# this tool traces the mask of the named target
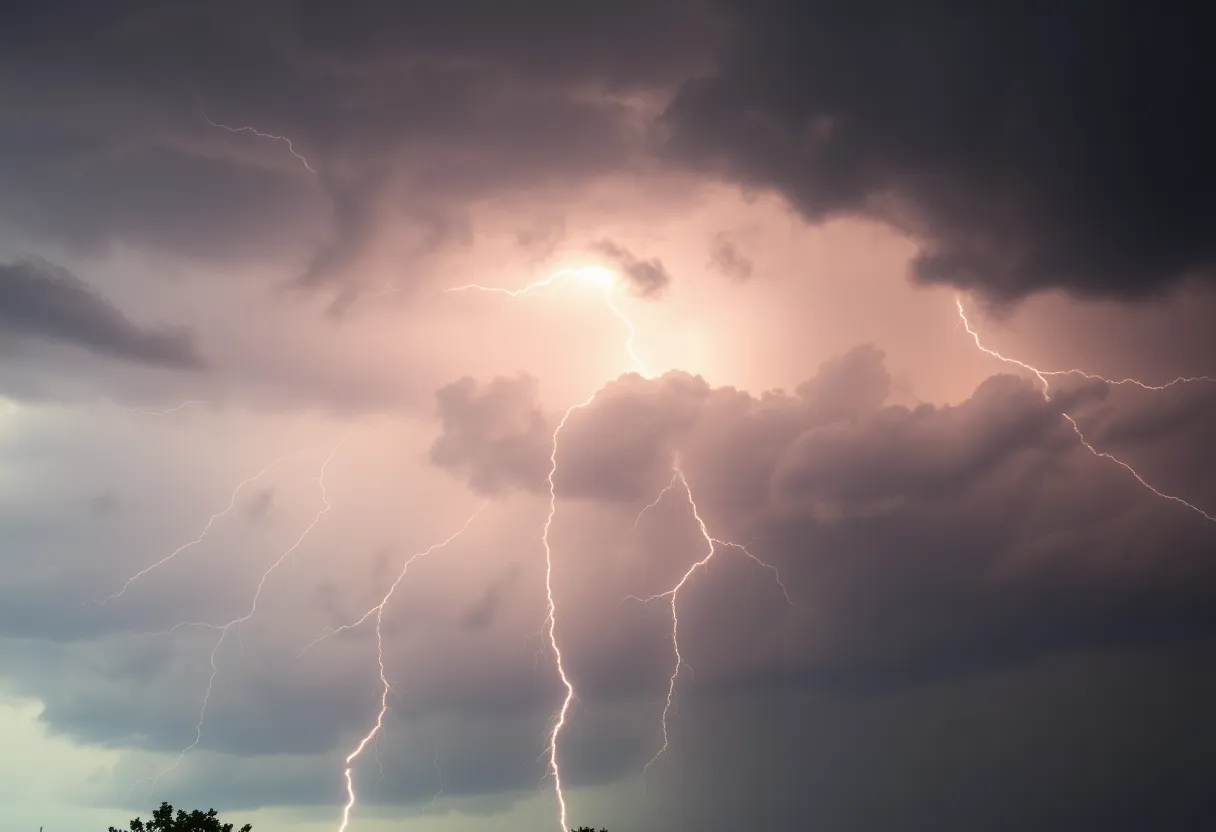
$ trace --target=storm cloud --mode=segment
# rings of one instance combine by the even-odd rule
[[[746,828],[1132,831],[1213,827],[1211,693],[1216,683],[1216,385],[1212,381],[1213,249],[1210,12],[1178,4],[982,4],[755,0],[348,2],[87,3],[65,0],[0,10],[0,735],[24,753],[0,764],[7,820],[29,828],[118,828],[164,799],[267,832],[332,830],[346,800],[348,756],[379,726],[351,769],[352,831],[552,828],[556,807],[545,747],[569,682],[575,689],[557,747],[570,827],[718,832]]]
[[[949,3],[729,1],[718,4],[733,33],[717,70],[686,82],[662,118],[668,156],[753,186],[777,188],[813,223],[849,214],[880,218],[912,234],[922,247],[911,268],[916,280],[978,290],[1000,301],[1055,287],[1082,296],[1140,297],[1155,295],[1188,278],[1211,280],[1216,273],[1216,229],[1207,202],[1216,184],[1215,133],[1201,103],[1216,95],[1216,71],[1204,57],[1213,16],[1208,8],[1182,2],[1152,7],[1126,3],[992,3],[970,7]]]
[[[1003,3],[965,11],[950,3],[918,4],[708,0],[629,4],[608,10],[536,0],[507,13],[486,2],[388,5],[369,0],[335,11],[313,3],[277,4],[254,11],[226,3],[195,9],[60,3],[7,15],[4,63],[12,88],[3,209],[7,221],[76,243],[128,238],[222,257],[249,250],[257,238],[292,247],[288,229],[307,226],[317,248],[300,277],[307,284],[345,282],[386,216],[398,211],[420,223],[416,257],[461,238],[444,231],[463,202],[547,184],[576,183],[631,169],[647,155],[782,194],[812,223],[853,214],[888,221],[921,243],[912,271],[917,280],[975,289],[997,300],[1011,300],[1051,287],[1086,296],[1144,297],[1190,278],[1210,279],[1216,259],[1205,201],[1216,175],[1208,150],[1215,137],[1200,105],[1216,91],[1216,77],[1203,56],[1210,13],[1192,4],[1175,4],[1170,12],[1080,1],[1049,5]],[[199,105],[217,122],[289,137],[320,178],[267,141],[210,128]],[[671,98],[658,119],[621,96]]]
[[[68,271],[46,263],[18,262],[0,265],[0,334],[38,338],[72,344],[109,357],[178,369],[197,370],[204,366],[203,360],[196,351],[190,333],[181,330],[141,328],[132,322],[117,308]]]
[[[809,635],[805,653],[787,658],[820,683],[894,679],[911,672],[954,673],[982,664],[1018,662],[1037,652],[1160,633],[1162,638],[1216,625],[1205,608],[1216,587],[1216,567],[1200,555],[1211,543],[1211,524],[1196,513],[1161,501],[1118,466],[1086,450],[1060,411],[1072,412],[1097,447],[1134,460],[1163,440],[1161,433],[1131,430],[1129,420],[1153,421],[1152,413],[1120,417],[1121,430],[1100,426],[1111,416],[1110,390],[1103,385],[1077,384],[1047,401],[1030,381],[994,375],[956,407],[885,405],[889,385],[880,351],[866,345],[827,363],[793,395],[753,396],[678,373],[649,381],[630,375],[606,386],[591,404],[573,412],[559,442],[556,487],[559,500],[594,500],[635,512],[663,491],[678,464],[715,536],[738,541],[758,540],[754,551],[770,559],[806,604],[786,614],[808,616],[796,633],[835,633],[839,641]],[[1178,391],[1167,405],[1178,450],[1211,447],[1212,390]],[[750,664],[765,633],[742,638],[735,623],[705,619],[690,637],[711,653],[739,643],[733,662]],[[1205,452],[1160,486],[1208,506],[1216,496],[1197,476],[1207,463]],[[486,455],[499,481],[526,487],[548,451],[539,445],[531,462]],[[717,672],[714,658],[697,662],[702,683]],[[1108,566],[1086,553],[1121,552]]]

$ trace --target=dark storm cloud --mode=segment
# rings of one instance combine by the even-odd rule
[[[203,361],[196,351],[190,334],[181,330],[158,330],[142,328],[130,321],[122,312],[67,270],[45,263],[18,262],[0,265],[0,334],[31,337],[72,344],[106,356],[177,369],[197,370],[203,367]]]
[[[263,168],[223,156],[221,147],[206,155],[187,147],[173,147],[163,132],[167,122],[184,133],[212,130],[196,112],[184,110],[173,120],[156,111],[130,116],[146,122],[147,137],[139,135],[140,125],[108,124],[105,114],[80,113],[79,123],[44,123],[37,112],[21,120],[15,106],[0,121],[4,126],[0,134],[0,220],[25,233],[85,250],[102,249],[115,241],[170,250],[191,257],[249,255],[287,246],[323,219],[323,206],[308,173]],[[63,102],[64,112],[81,112],[75,102]],[[248,138],[223,134],[224,140],[239,143]]]
[[[6,8],[0,31],[0,68],[5,79],[5,165],[0,165],[0,217],[25,230],[76,244],[122,240],[212,256],[264,252],[269,245],[315,244],[315,255],[300,275],[305,286],[345,280],[387,212],[399,211],[422,231],[421,254],[451,237],[452,218],[469,202],[514,189],[577,181],[622,168],[639,145],[629,106],[602,94],[672,84],[705,61],[714,23],[689,2],[572,4],[542,0],[509,6],[470,0],[451,4],[360,2],[337,8],[318,3],[216,4],[196,8],[142,4],[55,3],[28,9]],[[278,141],[212,127],[206,120],[287,137],[318,173],[314,175]],[[315,224],[325,220],[320,196],[331,205],[330,233],[316,241]]]
[[[663,263],[657,258],[639,259],[633,253],[610,240],[604,239],[594,244],[593,249],[607,258],[623,271],[629,289],[638,296],[651,299],[661,296],[671,282],[671,277]]]
[[[908,831],[930,828],[959,832],[977,829],[1011,832],[1028,829],[1133,832],[1146,828],[1195,829],[1210,825],[1216,810],[1209,784],[1216,730],[1203,717],[1216,676],[1212,664],[1216,646],[1210,640],[1159,649],[1060,655],[1011,673],[995,674],[958,684],[925,686],[893,696],[867,697],[786,690],[717,697],[687,695],[682,703],[670,768],[651,769],[649,792],[666,793],[679,809],[671,821],[684,829],[802,828]],[[723,767],[721,760],[747,761]]]
[[[686,83],[663,118],[668,155],[751,185],[777,188],[812,222],[856,213],[890,220],[922,242],[913,270],[918,280],[974,288],[1002,301],[1054,286],[1079,295],[1126,297],[1149,296],[1191,276],[1210,280],[1216,273],[1216,216],[1209,205],[1216,186],[1216,126],[1202,103],[1216,98],[1216,69],[1207,57],[1213,17],[1210,7],[1192,3],[1143,4],[1090,2],[981,4],[762,0],[723,0],[733,37],[718,71]]]
[[[1063,4],[923,4],[715,0],[603,4],[391,3],[352,4],[210,4],[202,6],[61,3],[6,9],[0,32],[0,67],[6,99],[0,217],[23,229],[78,244],[125,240],[213,256],[300,245],[315,245],[313,262],[301,271],[306,286],[347,280],[385,215],[396,209],[419,226],[418,256],[460,239],[458,213],[470,202],[523,188],[577,182],[627,169],[643,150],[642,124],[618,92],[678,92],[656,132],[665,159],[784,193],[810,221],[861,214],[890,221],[920,241],[916,278],[977,289],[1004,301],[1054,286],[1082,295],[1140,298],[1190,277],[1211,278],[1216,262],[1209,193],[1216,189],[1215,132],[1201,103],[1216,96],[1216,75],[1205,55],[1211,12],[1198,3],[1140,6],[1072,0]],[[321,174],[313,177],[279,142],[211,128],[199,113],[199,101],[214,120],[287,136]],[[718,266],[742,273],[745,263],[719,245]],[[312,226],[325,220],[320,195],[331,207],[329,236],[317,239]],[[649,269],[641,285],[654,286],[662,273]]]

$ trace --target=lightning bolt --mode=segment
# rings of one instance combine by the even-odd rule
[[[331,507],[325,485],[325,473],[328,466],[346,440],[342,439],[333,449],[322,464],[317,479],[322,505],[302,532],[290,546],[284,550],[262,575],[253,594],[248,612],[221,625],[204,622],[182,622],[173,626],[165,635],[185,627],[201,627],[218,631],[220,634],[209,656],[211,670],[196,726],[196,735],[193,741],[183,749],[172,763],[152,779],[148,794],[150,798],[161,778],[178,768],[185,756],[201,742],[201,735],[212,696],[215,681],[219,672],[217,656],[229,632],[248,621],[256,614],[261,595],[268,579],[300,546]]]
[[[712,537],[701,514],[683,470],[676,464],[671,482],[652,503],[643,508],[634,524],[634,528],[646,512],[656,507],[665,495],[679,484],[684,490],[688,504],[707,548],[707,553],[690,567],[671,589],[645,598],[631,595],[625,599],[647,603],[663,598],[669,598],[672,624],[672,642],[675,659],[675,665],[671,675],[661,719],[662,746],[642,769],[643,782],[650,767],[669,750],[669,714],[674,702],[677,682],[681,669],[686,666],[679,644],[679,622],[677,606],[679,594],[698,570],[706,568],[717,552],[719,546],[737,550],[759,565],[772,572],[788,604],[794,605],[776,567],[766,563],[741,544]]]
[[[291,455],[275,460],[254,474],[238,483],[231,495],[228,505],[220,511],[212,514],[199,534],[191,540],[181,545],[164,557],[129,577],[119,590],[97,603],[103,605],[118,599],[140,578],[158,568],[204,540],[215,523],[234,509],[239,494],[244,487],[258,480],[271,470],[279,465],[297,458],[306,452],[302,450]]]
[[[150,416],[161,417],[167,416],[178,412],[191,405],[205,403],[205,400],[187,400],[175,406],[169,408],[158,410],[152,410],[140,408],[128,408],[121,405],[111,398],[105,396],[103,400],[116,408],[128,413]]]
[[[555,430],[552,439],[549,472],[547,478],[549,506],[541,537],[545,560],[546,613],[542,629],[554,655],[556,671],[564,693],[560,706],[554,714],[546,742],[549,774],[553,777],[555,797],[558,809],[558,826],[564,832],[567,828],[568,810],[564,792],[559,757],[559,740],[568,720],[571,707],[576,697],[575,688],[565,668],[564,657],[557,638],[557,610],[552,581],[553,567],[553,553],[550,541],[550,534],[557,507],[555,480],[560,436],[573,412],[588,407],[598,395],[593,392],[587,399],[566,409]],[[510,299],[519,298],[548,287],[561,280],[580,279],[603,286],[605,302],[611,313],[622,322],[627,332],[626,351],[631,361],[643,376],[649,376],[646,366],[634,349],[636,330],[631,320],[616,305],[614,291],[619,281],[611,271],[601,267],[580,267],[563,269],[519,289],[471,284],[447,288],[446,292],[474,291],[501,294]]]
[[[556,605],[552,584],[553,557],[549,537],[557,506],[555,483],[557,467],[558,440],[562,430],[573,413],[590,405],[597,396],[593,393],[590,397],[566,411],[554,432],[550,459],[551,465],[547,480],[549,495],[549,508],[542,532],[542,541],[546,564],[545,584],[547,603],[544,625],[548,640],[555,657],[555,667],[565,692],[560,706],[554,716],[553,725],[547,739],[548,769],[554,780],[555,795],[558,805],[558,816],[559,828],[564,832],[567,828],[567,806],[562,785],[558,748],[561,733],[567,723],[570,709],[575,697],[575,689],[564,667],[564,659],[556,635]]]
[[[549,287],[561,280],[577,279],[594,283],[603,287],[605,302],[610,311],[623,325],[628,333],[625,346],[628,355],[635,368],[643,377],[650,377],[645,364],[635,351],[636,328],[630,319],[616,304],[615,289],[621,281],[608,269],[597,266],[563,268],[543,279],[516,290],[501,287],[470,284],[446,288],[444,292],[478,291],[503,295],[510,299],[516,299]]]
[[[1146,390],[1159,391],[1180,384],[1216,380],[1209,376],[1181,377],[1162,385],[1153,385],[1129,378],[1114,380],[1077,369],[1059,370],[1042,370],[1018,359],[1006,356],[995,350],[985,346],[967,318],[961,296],[955,296],[955,302],[959,316],[964,327],[979,350],[1003,362],[1023,369],[1035,375],[1041,384],[1044,399],[1050,401],[1050,378],[1061,376],[1076,375],[1114,385],[1134,385]],[[1216,517],[1179,497],[1163,492],[1148,482],[1129,464],[1109,453],[1096,449],[1084,435],[1074,417],[1063,411],[1062,416],[1068,421],[1083,446],[1095,456],[1112,462],[1128,471],[1140,485],[1160,498],[1176,503],[1212,522],[1216,522]]]
[[[656,498],[639,512],[630,530],[629,534],[635,532],[643,517],[646,513],[658,506],[667,493],[674,489],[681,480],[681,476],[677,473],[673,473],[671,481],[666,487],[662,489]]]
[[[344,760],[344,777],[347,795],[347,801],[343,808],[339,832],[346,832],[357,798],[354,786],[353,765],[367,746],[374,741],[383,728],[384,719],[389,709],[388,698],[392,687],[388,679],[384,658],[382,624],[384,610],[399,586],[405,578],[411,564],[415,561],[445,547],[462,535],[484,509],[484,504],[468,518],[460,529],[445,539],[411,556],[404,561],[400,573],[380,601],[356,621],[339,627],[327,632],[306,647],[305,651],[324,639],[359,626],[374,616],[380,689],[380,707],[373,726],[362,738]],[[440,788],[442,791],[442,772],[440,772]],[[434,764],[438,767],[438,756]]]
[[[598,393],[594,393],[585,400],[566,409],[555,430],[552,439],[549,472],[547,478],[549,506],[541,537],[545,560],[546,613],[543,629],[555,659],[555,668],[564,692],[562,700],[553,717],[546,744],[549,774],[553,777],[559,828],[564,832],[568,829],[568,810],[564,792],[559,757],[559,744],[562,733],[569,721],[571,707],[576,698],[575,688],[565,668],[564,658],[557,635],[557,610],[552,581],[553,559],[550,534],[557,508],[555,480],[558,468],[559,439],[571,416],[594,401]],[[677,661],[670,683],[662,719],[663,747],[647,765],[642,774],[668,749],[668,712],[673,704],[677,677],[684,662],[679,650],[677,605],[678,593],[697,569],[707,564],[719,546],[737,549],[759,564],[773,571],[788,602],[790,597],[776,570],[756,557],[743,545],[713,538],[702,519],[683,471],[676,465],[671,483],[638,516],[630,532],[634,531],[644,512],[657,505],[667,493],[681,483],[701,532],[709,547],[709,553],[687,572],[676,587],[650,599],[671,597],[673,640]],[[620,280],[611,272],[598,266],[562,270],[520,289],[513,289],[475,284],[453,287],[445,291],[464,291],[473,290],[501,294],[510,299],[516,299],[552,285],[559,280],[570,278],[587,279],[604,286],[606,303],[611,313],[623,323],[627,333],[625,348],[630,360],[643,377],[650,377],[645,364],[635,352],[636,327],[616,304],[614,291]]]
[[[248,132],[259,137],[283,142],[292,156],[298,159],[309,172],[316,174],[317,172],[303,155],[296,151],[290,139],[286,136],[266,133],[249,126],[234,127],[213,121],[206,113],[199,110],[203,117],[212,127],[235,133]]]
[[[433,796],[428,807],[433,810],[439,799],[443,794],[445,789],[443,773],[440,761],[440,752],[438,740],[436,743],[435,752],[433,759],[433,765],[437,773],[438,783],[438,790]]]

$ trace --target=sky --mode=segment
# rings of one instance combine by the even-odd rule
[[[1216,822],[1216,478],[1216,121],[1216,69],[1207,56],[1212,13],[1192,3],[713,0],[170,3],[54,1],[0,9],[0,749],[0,798],[7,830],[102,831],[168,802],[268,832],[595,828],[713,832],[783,826],[822,830],[1195,830]]]

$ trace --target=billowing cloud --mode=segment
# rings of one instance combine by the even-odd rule
[[[117,308],[68,271],[46,263],[17,262],[0,265],[0,334],[39,338],[72,344],[109,357],[178,369],[198,370],[205,363],[196,351],[190,334],[182,330],[141,328],[132,322]]]
[[[313,255],[299,275],[307,285],[357,282],[357,264],[391,216],[417,225],[416,258],[465,238],[459,212],[466,203],[526,189],[577,184],[632,170],[655,149],[668,162],[785,194],[809,221],[860,214],[888,221],[920,241],[916,279],[976,289],[1001,300],[1056,287],[1081,295],[1141,298],[1193,277],[1208,279],[1216,261],[1203,202],[1211,188],[1210,129],[1197,106],[1213,85],[1193,7],[1170,14],[1065,3],[1044,14],[1019,4],[981,15],[934,3],[911,12],[892,4],[793,3],[788,0],[631,3],[600,12],[539,0],[506,13],[476,0],[432,8],[412,2],[390,10],[370,0],[338,13],[309,4],[252,11],[221,3],[200,10],[60,4],[55,12],[30,12],[6,28],[2,65],[10,87],[0,217],[21,229],[77,245],[129,240],[218,258],[310,245]],[[289,137],[319,175],[311,173],[278,142],[212,128],[200,112],[217,121]],[[661,274],[639,260],[640,285],[654,287]],[[679,90],[656,122],[657,107]]]
[[[1017,662],[1037,652],[1158,632],[1165,637],[1216,624],[1202,609],[1216,586],[1216,566],[1198,556],[1211,543],[1211,523],[1145,490],[1124,470],[1084,449],[1060,409],[1071,411],[1100,448],[1134,459],[1161,440],[1148,410],[1138,416],[1147,430],[1101,427],[1109,417],[1107,386],[1083,383],[1047,401],[1029,380],[994,375],[960,405],[906,407],[885,405],[889,384],[881,352],[867,345],[827,363],[794,393],[757,397],[676,372],[651,381],[628,375],[606,386],[590,406],[572,413],[558,450],[558,499],[589,499],[636,512],[668,484],[674,464],[684,470],[713,535],[749,542],[805,594],[805,607],[784,613],[800,620],[804,651],[788,657],[807,678],[849,684],[920,674],[957,673],[978,664]],[[698,602],[690,602],[699,650],[730,652],[699,658],[699,678],[729,680],[741,672],[773,674],[735,622],[702,620]],[[1193,450],[1211,442],[1212,391],[1177,391],[1170,434]],[[1178,466],[1173,485],[1196,503],[1210,505],[1216,493]],[[515,460],[515,482],[543,463],[540,446],[531,461]],[[1117,566],[1088,553],[1121,551]],[[601,678],[612,671],[588,664],[583,670]],[[1057,591],[1070,599],[1061,607],[1048,606]],[[743,575],[751,565],[743,559],[730,573]],[[500,467],[498,482],[511,479]]]
[[[967,10],[950,3],[917,4],[726,0],[719,4],[733,34],[718,69],[686,83],[662,119],[669,156],[754,186],[777,188],[814,223],[849,214],[882,218],[913,234],[922,244],[912,270],[919,281],[973,288],[1003,300],[1054,287],[1079,295],[1129,297],[1151,295],[1191,277],[1209,280],[1216,274],[1216,232],[1206,205],[1216,181],[1210,150],[1216,135],[1199,102],[1212,97],[1216,75],[1205,56],[1208,11],[1181,4],[1164,10],[1069,1],[1047,9],[1011,2]]]

